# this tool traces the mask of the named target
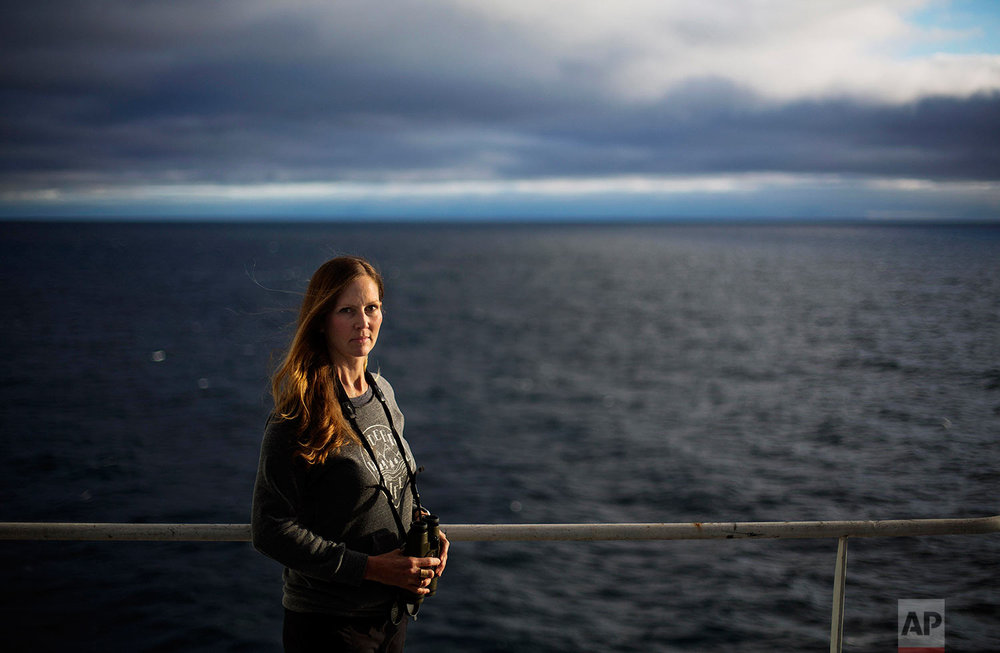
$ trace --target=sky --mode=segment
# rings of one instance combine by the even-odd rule
[[[36,0],[5,5],[0,40],[0,218],[160,218],[507,219],[751,218],[1000,221],[1000,3],[990,0],[726,0],[696,3],[685,0],[265,0]]]

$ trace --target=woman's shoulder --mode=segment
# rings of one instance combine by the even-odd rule
[[[372,378],[382,391],[382,392],[388,396],[394,396],[394,390],[390,382],[383,376],[379,373],[373,373]]]
[[[264,441],[274,446],[278,446],[285,447],[293,445],[298,439],[298,426],[299,420],[295,418],[287,418],[275,413],[271,413],[266,420],[264,431]]]
[[[393,410],[401,417],[401,413],[395,397],[394,389],[388,380],[380,374],[374,373],[372,377]]]
[[[298,417],[291,417],[285,416],[276,411],[272,411],[268,415],[265,422],[265,429],[269,430],[276,429],[281,430],[286,429],[290,429],[294,430],[298,422]]]

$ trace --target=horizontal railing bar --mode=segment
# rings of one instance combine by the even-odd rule
[[[96,541],[106,540],[119,541],[189,541],[250,542],[250,524],[178,524],[156,523],[141,524],[119,523],[60,523],[38,522],[9,522],[0,524],[0,540],[63,540]]]
[[[489,541],[528,540],[563,540],[582,541],[605,540],[691,540],[695,539],[818,538],[906,536],[991,533],[1000,532],[1000,515],[985,518],[857,521],[752,522],[600,524],[519,524],[485,525],[475,524],[442,526],[450,540]]]
[[[833,521],[638,523],[575,524],[455,524],[442,526],[451,541],[541,541],[685,540],[700,539],[811,538],[872,537],[977,534],[1000,532],[1000,515],[980,518]],[[0,526],[0,540],[171,541],[214,541],[247,542],[251,539],[250,524],[146,524],[90,523],[4,522]]]

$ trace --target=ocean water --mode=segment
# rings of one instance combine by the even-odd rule
[[[449,523],[656,522],[980,517],[1000,513],[1000,227],[920,225],[683,225],[7,224],[0,224],[3,330],[0,346],[0,521],[247,523],[271,365],[291,334],[298,298],[314,268],[332,255],[354,253],[371,258],[387,277],[386,320],[372,362],[393,384],[407,418],[406,435],[425,472],[420,482],[424,502]],[[628,543],[456,543],[440,589],[410,630],[408,651],[472,652],[827,651],[836,542],[831,539]],[[240,543],[0,542],[0,617],[4,651],[280,651],[280,567]],[[845,651],[894,650],[898,599],[944,598],[949,651],[1000,650],[999,535],[851,539],[846,594]]]

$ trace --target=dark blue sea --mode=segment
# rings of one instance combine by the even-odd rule
[[[406,435],[421,465],[423,501],[448,523],[651,522],[979,517],[1000,514],[1000,226],[823,224],[450,225],[444,224],[0,224],[0,273],[3,307],[0,385],[0,521],[246,523],[268,398],[267,376],[292,331],[296,307],[311,271],[330,256],[354,252],[372,259],[387,277],[386,320],[372,362],[393,384],[406,418]],[[409,632],[409,652],[518,652],[827,651],[836,540],[718,540],[628,543],[455,543],[447,575]],[[241,543],[0,542],[0,648],[5,651],[251,652],[280,650],[280,567]],[[898,599],[945,599],[948,651],[1000,650],[1000,535],[850,539],[844,631],[847,651],[895,651]]]

